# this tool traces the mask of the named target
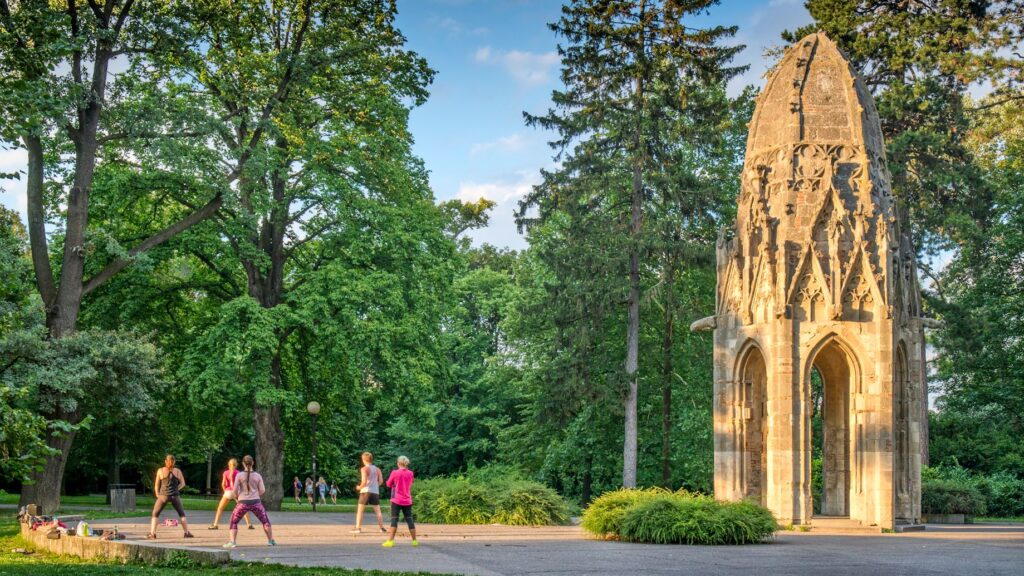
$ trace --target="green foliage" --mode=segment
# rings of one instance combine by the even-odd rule
[[[616,537],[626,541],[663,544],[688,544],[711,545],[760,543],[771,537],[779,529],[771,512],[761,506],[748,502],[719,502],[710,497],[683,491],[673,492],[661,489],[631,490],[626,489],[603,494],[585,511],[582,525],[587,531],[602,537]]]
[[[922,508],[925,513],[986,515],[1000,517],[1014,517],[1024,514],[1024,480],[1005,472],[988,475],[967,469],[954,463],[933,467],[925,467],[922,472]],[[958,510],[951,513],[945,510]]]
[[[413,488],[417,519],[429,523],[458,524],[488,524],[495,523],[523,526],[565,525],[569,520],[569,505],[552,489],[540,483],[523,479],[519,474],[500,466],[494,472],[486,468],[473,471],[463,476],[439,477],[416,481]]]
[[[593,534],[598,535],[619,534],[623,518],[627,511],[645,501],[670,494],[667,490],[656,488],[646,490],[630,489],[622,489],[606,492],[594,500],[585,510],[581,523],[582,527]]]
[[[922,511],[926,514],[952,514],[983,515],[987,511],[985,499],[978,487],[974,483],[948,479],[930,479],[922,481]]]

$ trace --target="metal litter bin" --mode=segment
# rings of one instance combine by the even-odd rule
[[[111,509],[115,512],[125,512],[134,510],[136,507],[136,490],[134,484],[111,484],[109,487],[110,493]]]

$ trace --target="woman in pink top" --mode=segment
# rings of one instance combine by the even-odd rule
[[[224,471],[222,476],[221,487],[223,494],[217,508],[213,522],[208,529],[213,530],[219,529],[219,520],[223,511],[230,500],[235,498],[234,484],[236,476],[240,473],[237,469],[238,463],[237,459],[231,458],[228,462],[228,468]],[[247,514],[244,519],[249,529],[255,529]]]
[[[412,504],[411,487],[414,480],[414,473],[408,469],[410,462],[406,456],[399,456],[397,463],[398,469],[391,472],[385,485],[391,489],[390,509],[391,513],[391,526],[387,540],[381,545],[386,548],[393,547],[398,525],[400,512],[404,517],[412,538],[411,546],[418,546],[412,511]]]
[[[238,529],[238,523],[246,513],[251,513],[261,521],[268,541],[268,547],[277,545],[273,538],[271,525],[260,497],[265,493],[265,486],[261,475],[253,470],[255,460],[247,454],[243,459],[243,471],[236,476],[234,485],[237,502],[230,520],[230,541],[222,546],[226,548],[235,548]]]

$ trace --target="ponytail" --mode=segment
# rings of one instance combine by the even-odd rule
[[[244,481],[245,491],[248,492],[251,490],[250,485],[250,478],[253,471],[254,463],[252,456],[246,455],[243,459],[243,465],[245,473],[245,477]]]

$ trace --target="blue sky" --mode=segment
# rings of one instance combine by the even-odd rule
[[[560,16],[561,2],[554,0],[398,0],[398,25],[408,39],[408,47],[425,57],[437,73],[428,103],[412,112],[411,129],[416,140],[415,151],[425,161],[437,199],[458,198],[474,200],[482,195],[497,202],[489,228],[473,232],[474,241],[516,248],[525,248],[525,240],[517,233],[512,214],[520,197],[539,181],[539,169],[552,166],[552,151],[546,144],[551,134],[524,126],[522,111],[541,112],[549,107],[551,91],[558,86],[559,62],[555,51],[559,39],[546,26]],[[729,91],[737,93],[747,84],[762,84],[761,76],[770,64],[763,56],[765,48],[781,45],[780,31],[800,27],[811,20],[800,0],[726,0],[698,19],[701,25],[737,25],[739,29],[734,43],[747,45],[735,63],[751,65],[750,71],[732,82]]]
[[[541,112],[548,109],[551,91],[558,86],[559,63],[555,50],[559,40],[546,26],[560,15],[561,2],[554,0],[398,0],[398,25],[407,37],[408,47],[426,58],[437,74],[428,103],[413,111],[410,119],[416,154],[425,160],[436,198],[443,200],[456,197],[471,201],[483,196],[498,202],[488,228],[472,232],[475,244],[486,242],[504,247],[523,248],[527,244],[517,232],[511,215],[520,197],[539,181],[539,169],[552,166],[549,134],[523,126],[522,111]],[[780,32],[807,24],[811,20],[800,0],[725,0],[697,21],[703,25],[723,24],[740,26],[734,43],[748,46],[735,63],[752,65],[749,72],[731,83],[730,90],[737,93],[745,84],[762,85],[762,75],[770,64],[763,56],[765,48],[781,45]],[[25,214],[24,180],[1,182],[0,202]],[[0,150],[0,173],[25,169],[25,152],[18,150]]]

